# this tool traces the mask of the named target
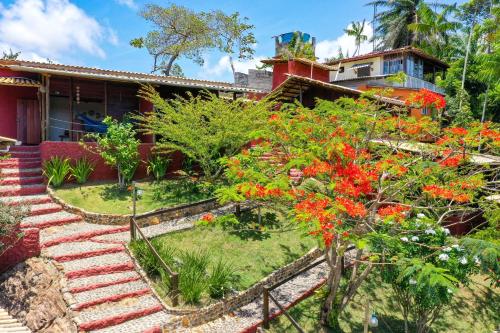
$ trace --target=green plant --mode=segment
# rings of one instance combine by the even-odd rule
[[[217,299],[221,298],[231,289],[234,278],[234,269],[231,264],[225,263],[221,258],[213,265],[208,281],[208,291],[210,296]]]
[[[61,186],[64,181],[70,173],[72,169],[68,158],[64,159],[56,156],[45,162],[43,166],[43,172],[45,176],[46,176],[48,180],[48,184],[52,184],[55,188]]]
[[[147,171],[148,175],[152,174],[154,177],[156,181],[160,181],[166,174],[170,161],[170,159],[168,159],[159,155],[156,155],[151,157],[148,161]]]
[[[179,274],[179,289],[182,296],[186,303],[194,304],[199,302],[203,293],[207,288],[207,269],[209,262],[209,257],[208,253],[201,251],[195,252],[184,252],[181,257],[182,263]]]
[[[130,243],[130,247],[133,253],[139,262],[146,273],[151,276],[160,276],[160,269],[159,271],[160,266],[153,254],[147,245],[144,241],[134,241]]]
[[[95,166],[91,163],[84,157],[84,158],[77,160],[71,170],[71,174],[76,180],[78,184],[83,184],[87,182],[88,178],[93,171]]]
[[[27,216],[27,208],[20,206],[11,206],[4,203],[0,201],[0,255],[8,249],[10,242],[5,242],[11,240],[11,242],[14,235],[17,239],[23,235],[20,233],[14,233],[21,219]],[[6,237],[11,239],[4,238]]]

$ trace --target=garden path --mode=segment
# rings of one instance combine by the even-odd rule
[[[64,295],[74,314],[74,319],[81,331],[106,333],[123,332],[160,332],[160,327],[173,323],[179,318],[168,313],[141,275],[125,248],[125,243],[129,241],[129,226],[98,225],[86,222],[80,216],[66,212],[46,194],[46,186],[43,182],[39,148],[31,146],[16,146],[11,149],[10,158],[0,161],[0,201],[13,205],[21,205],[29,207],[30,215],[21,221],[21,228],[38,228],[40,232],[40,240],[42,255],[54,260],[66,278],[66,285]],[[228,315],[209,323],[193,328],[175,328],[174,332],[254,332],[261,322],[262,300],[258,298],[249,304]],[[324,282],[326,268],[322,265],[295,278],[273,292],[284,307],[289,307],[312,292]],[[174,231],[192,227],[193,223],[200,218],[201,214],[141,228],[148,238]],[[227,213],[231,206],[211,211],[215,215]],[[278,315],[278,310],[273,304],[270,311],[274,316]]]

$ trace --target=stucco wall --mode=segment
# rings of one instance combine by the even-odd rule
[[[335,65],[335,67],[344,67],[344,72],[342,73],[339,72],[337,78],[337,71],[330,71],[330,81],[335,81],[335,77],[337,80],[342,80],[344,79],[357,77],[353,70],[351,69],[354,65],[359,64],[363,64],[372,62],[370,76],[379,75],[383,74],[383,64],[382,57],[374,57],[376,58],[365,59],[356,61],[352,61],[344,63],[343,62],[339,65]]]
[[[29,87],[21,87],[0,85],[0,136],[3,136],[17,139],[17,124],[16,120],[17,112],[17,99],[37,99],[37,88]],[[0,69],[0,76],[15,77],[29,77],[26,73],[16,72],[4,69]]]
[[[1,241],[7,245],[9,249],[0,255],[0,273],[1,273],[21,262],[31,257],[37,256],[40,254],[39,229],[35,228],[23,229],[23,235],[20,239],[14,236],[1,238]],[[20,229],[16,229],[13,234],[19,233]]]
[[[272,89],[274,89],[287,79],[287,73],[305,77],[311,77],[311,66],[299,62],[293,61],[289,61],[285,63],[275,63],[273,66],[273,74]],[[329,82],[329,71],[327,70],[316,67],[313,67],[312,74],[312,78],[318,80],[325,82]]]

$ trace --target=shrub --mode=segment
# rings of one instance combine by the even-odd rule
[[[182,266],[180,267],[179,278],[179,290],[186,303],[194,304],[199,302],[203,293],[207,288],[207,269],[209,262],[209,257],[207,253],[202,251],[201,251],[191,253],[185,251],[182,255]]]
[[[148,161],[148,165],[147,170],[148,175],[152,174],[154,177],[156,181],[158,181],[162,179],[166,174],[168,167],[170,163],[170,159],[168,159],[159,155],[156,155],[151,157]]]
[[[95,166],[91,163],[84,157],[84,158],[77,160],[71,171],[72,176],[75,178],[78,184],[83,184],[87,182],[88,178],[93,171]]]
[[[69,159],[63,159],[59,157],[54,157],[45,162],[43,166],[43,174],[47,177],[49,186],[51,183],[55,187],[61,186],[64,181],[70,173],[72,169],[70,164]]]
[[[217,262],[212,268],[208,281],[208,291],[210,296],[217,299],[221,298],[231,289],[232,283],[234,279],[234,270],[231,264],[223,262],[221,257]]]
[[[2,237],[10,237],[14,236],[13,233],[21,219],[28,215],[26,207],[12,206],[7,205],[0,201],[0,255],[8,249],[6,244],[2,243]],[[17,237],[21,237],[21,234],[18,234]]]
[[[151,276],[160,276],[160,269],[159,271],[160,266],[153,254],[147,245],[144,241],[134,241],[130,243],[130,247],[132,251],[146,273]]]

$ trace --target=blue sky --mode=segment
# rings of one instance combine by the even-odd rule
[[[245,71],[249,68],[254,68],[259,59],[272,56],[274,51],[273,35],[298,30],[310,33],[318,39],[317,55],[322,58],[336,54],[339,45],[353,53],[354,41],[343,33],[343,29],[349,25],[351,21],[371,20],[373,9],[364,5],[369,1],[353,0],[231,0],[150,1],[134,0],[0,0],[0,51],[11,48],[15,51],[21,51],[24,58],[42,61],[47,58],[62,63],[132,71],[149,72],[153,61],[145,50],[134,49],[128,44],[132,38],[144,36],[151,27],[136,13],[144,4],[150,2],[165,6],[173,3],[186,6],[197,11],[203,10],[220,9],[228,13],[237,11],[248,18],[255,27],[254,32],[258,42],[256,46],[255,59],[237,63],[237,69]],[[203,67],[186,60],[179,61],[187,77],[231,81],[231,74],[227,58],[217,52],[207,52],[205,56],[205,63]],[[362,53],[371,51],[371,45],[367,42],[362,48]],[[371,34],[370,26],[367,34]]]

